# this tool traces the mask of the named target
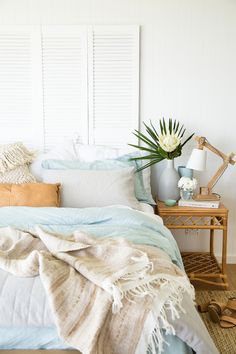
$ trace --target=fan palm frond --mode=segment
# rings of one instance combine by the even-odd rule
[[[145,146],[138,145],[132,144],[127,144],[147,154],[143,156],[135,157],[131,158],[132,161],[149,160],[149,162],[145,164],[141,167],[137,169],[137,173],[138,172],[159,162],[165,159],[173,159],[181,155],[183,146],[193,137],[194,133],[189,136],[183,143],[181,141],[186,131],[183,124],[181,126],[179,121],[170,119],[166,123],[164,118],[159,120],[160,135],[150,120],[150,125],[144,122],[145,129],[146,133],[143,133],[136,129],[133,133]]]

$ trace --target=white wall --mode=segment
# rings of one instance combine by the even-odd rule
[[[182,121],[190,132],[206,136],[211,143],[226,153],[236,150],[235,134],[236,122],[236,0],[76,0],[0,0],[0,24],[141,24],[141,67],[140,112],[141,120],[156,120],[162,116],[176,118]],[[230,210],[229,238],[228,247],[229,261],[236,262],[236,167],[230,167],[216,186],[215,190],[222,195],[223,200]],[[205,249],[207,245],[205,234],[192,236],[186,235],[176,236],[181,249]],[[209,171],[201,177],[202,181],[207,181],[208,177],[212,175],[220,162],[215,156],[209,154]],[[186,149],[178,164],[185,163],[190,150],[194,143]],[[153,174],[154,190],[156,177],[161,169],[161,165],[157,165]],[[219,254],[219,241],[216,250]]]

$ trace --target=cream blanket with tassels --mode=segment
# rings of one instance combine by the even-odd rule
[[[155,346],[161,353],[163,346],[163,338],[161,332],[161,328],[165,329],[167,333],[175,333],[174,328],[167,322],[167,311],[172,313],[172,318],[177,318],[183,310],[181,304],[183,295],[186,291],[193,299],[194,291],[184,273],[172,263],[168,255],[155,247],[133,244],[121,238],[95,238],[80,232],[75,232],[70,238],[48,233],[37,227],[34,235],[10,228],[1,228],[0,233],[0,268],[17,276],[25,277],[40,276],[51,305],[59,335],[65,342],[79,350],[84,354],[119,354],[146,353],[147,349],[155,354]],[[144,328],[148,328],[146,348],[140,348],[140,338]],[[155,317],[155,325],[151,327],[145,324],[151,311]]]

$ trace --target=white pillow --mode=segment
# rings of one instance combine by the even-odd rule
[[[97,145],[75,144],[75,149],[77,157],[80,161],[88,162],[92,162],[96,160],[116,159],[117,158],[123,155],[128,154],[134,151],[134,149],[130,147],[124,148],[117,148],[108,146],[98,145]]]
[[[62,139],[61,143],[49,151],[45,153],[39,152],[36,157],[32,164],[30,166],[30,172],[36,177],[37,181],[41,182],[42,178],[43,170],[41,165],[43,160],[51,159],[70,160],[74,160],[78,159],[77,155],[76,154],[75,144],[73,139],[65,138],[63,139]]]
[[[61,192],[61,207],[100,207],[118,204],[128,206],[135,209],[140,209],[140,205],[135,196],[134,191],[134,172],[133,168],[124,168],[119,170],[47,170],[45,169],[43,173],[43,181],[47,183],[61,183],[62,187]]]
[[[96,160],[115,159],[123,155],[125,155],[133,152],[137,152],[137,150],[131,147],[121,148],[110,147],[110,146],[97,145],[75,144],[74,146],[76,153],[77,158],[81,161],[90,162],[92,162]],[[147,168],[142,171],[143,175],[143,179],[144,187],[149,194],[151,195],[151,168]]]

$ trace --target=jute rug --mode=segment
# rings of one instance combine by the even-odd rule
[[[232,328],[227,329],[221,328],[219,324],[213,323],[210,319],[208,313],[200,313],[201,316],[216,346],[221,354],[236,354],[236,326]],[[222,291],[196,291],[196,300],[197,304],[203,304],[213,299],[217,301],[225,303],[229,297],[236,297],[236,291],[226,291],[220,290]]]

